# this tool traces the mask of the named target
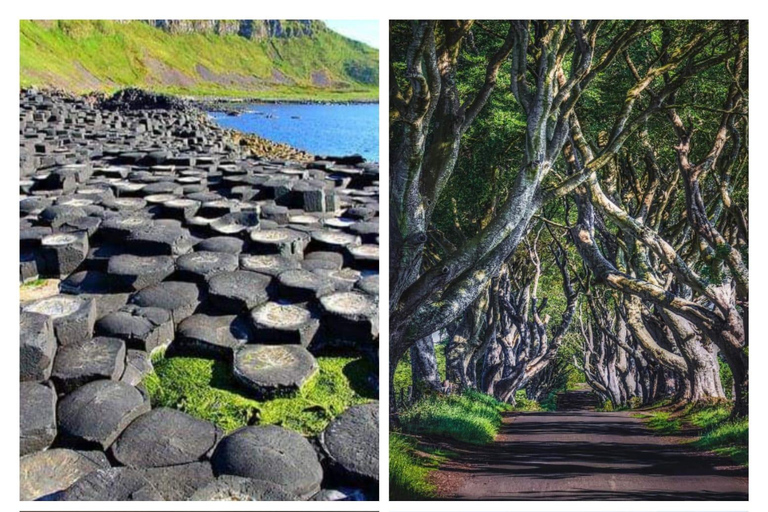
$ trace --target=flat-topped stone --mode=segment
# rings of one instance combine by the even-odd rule
[[[58,391],[66,394],[89,382],[104,379],[118,380],[122,376],[125,366],[125,359],[126,347],[123,340],[112,337],[96,337],[61,347],[57,352],[51,377]]]
[[[201,460],[212,450],[220,434],[217,428],[211,423],[194,418],[180,411],[166,408],[158,408],[140,416],[126,428],[110,449],[115,460],[128,467],[163,467],[189,463]]]
[[[302,499],[307,499],[320,490],[323,472],[315,451],[307,440],[297,433],[277,426],[253,426],[240,429],[222,439],[212,457],[214,472],[218,475],[231,475],[268,481],[281,486]]]
[[[233,374],[236,380],[258,398],[265,398],[288,395],[300,389],[303,384],[317,372],[318,368],[317,362],[312,354],[302,346],[296,345],[244,345],[235,352],[233,367]]]
[[[20,460],[20,501],[30,501],[45,498],[68,488],[79,479],[92,472],[102,468],[97,462],[78,451],[67,449],[56,448],[37,452],[24,456]]]
[[[97,446],[106,450],[120,434],[134,419],[150,410],[149,404],[137,389],[125,383],[108,380],[99,380],[85,384],[63,398],[58,405],[58,429],[66,445],[89,447]]]

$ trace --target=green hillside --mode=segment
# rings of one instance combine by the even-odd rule
[[[108,92],[131,86],[180,95],[277,99],[351,100],[378,98],[378,51],[333,32],[320,22],[312,22],[310,35],[292,35],[290,22],[282,22],[280,35],[259,34],[244,36],[229,26],[237,21],[212,21],[216,28],[201,29],[198,22],[188,22],[188,30],[164,30],[144,21],[25,21],[20,21],[20,58],[21,86],[54,87],[80,93],[97,90]]]

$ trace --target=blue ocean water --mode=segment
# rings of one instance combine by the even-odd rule
[[[275,142],[281,142],[317,155],[344,155],[359,154],[370,161],[379,161],[379,104],[254,104],[246,107],[245,112],[238,116],[232,116],[219,112],[212,112],[211,115],[220,126],[258,135]]]

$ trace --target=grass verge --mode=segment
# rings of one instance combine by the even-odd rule
[[[504,404],[485,394],[468,390],[461,394],[451,395],[432,395],[426,396],[400,413],[399,418],[404,432],[453,438],[459,441],[477,444],[483,444],[493,441],[501,424],[501,412],[512,410],[508,404]]]
[[[684,427],[691,426],[701,431],[700,437],[691,443],[694,447],[730,457],[734,462],[748,467],[748,418],[730,419],[730,405],[724,404],[709,404],[707,405],[691,405],[678,412],[656,411],[649,414],[637,414],[645,419],[648,426],[657,432],[667,435],[673,435],[681,432]]]
[[[427,395],[399,413],[400,431],[390,433],[390,498],[397,500],[414,500],[435,498],[436,488],[429,478],[430,473],[451,457],[451,453],[437,450],[426,442],[422,441],[422,437],[433,436],[453,439],[464,442],[476,444],[490,443],[496,437],[502,422],[501,412],[512,410],[511,406],[500,402],[488,395],[474,391],[467,391],[456,395]]]
[[[436,467],[435,460],[423,453],[418,453],[418,442],[413,438],[392,431],[389,435],[390,446],[389,450],[390,460],[390,498],[394,500],[422,500],[436,497],[436,486],[428,480],[429,475]]]
[[[367,377],[376,371],[375,366],[366,359],[348,355],[318,356],[319,372],[292,397],[260,401],[249,398],[233,379],[230,368],[226,363],[209,359],[186,357],[153,357],[155,371],[146,377],[143,382],[150,396],[153,407],[168,407],[178,409],[198,418],[213,422],[227,432],[249,424],[269,424],[280,425],[307,435],[315,435],[323,431],[330,421],[351,406],[365,403],[377,398],[375,392],[367,382]]]

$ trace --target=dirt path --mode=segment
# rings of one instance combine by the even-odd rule
[[[495,442],[484,446],[450,444],[441,446],[458,454],[434,475],[443,499],[492,500],[746,500],[748,489],[747,470],[733,465],[727,460],[711,454],[700,452],[682,444],[684,438],[655,435],[638,419],[625,412],[610,413],[589,411],[561,411],[550,413],[511,413],[505,416],[503,426]]]

